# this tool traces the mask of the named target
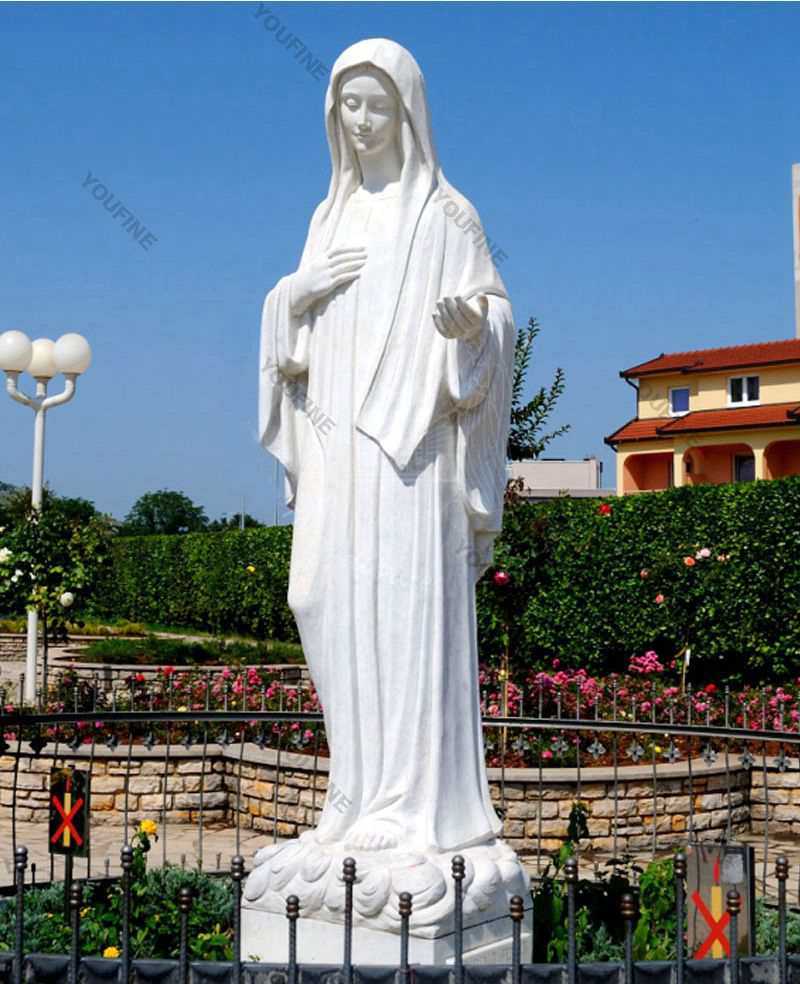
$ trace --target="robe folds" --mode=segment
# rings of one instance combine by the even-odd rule
[[[314,214],[304,252],[346,245],[366,247],[367,260],[359,276],[296,317],[290,308],[291,276],[284,277],[266,296],[262,318],[259,413],[261,442],[286,468],[287,498],[295,513],[289,594],[309,668],[323,704],[331,761],[328,796],[315,837],[322,843],[346,842],[348,835],[373,823],[393,831],[402,848],[440,852],[491,841],[501,829],[487,790],[479,706],[474,584],[491,560],[492,543],[501,526],[514,339],[512,311],[473,208],[444,178],[433,148],[421,73],[410,55],[392,42],[380,40],[353,45],[333,68],[326,120],[334,170],[328,195]],[[373,64],[393,80],[403,107],[401,180],[385,193],[369,194],[360,188],[358,168],[344,141],[335,111],[338,80],[348,67]],[[439,334],[431,317],[439,298],[482,296],[489,300],[486,321],[474,339],[446,339]],[[450,201],[459,206],[458,224],[444,207]]]

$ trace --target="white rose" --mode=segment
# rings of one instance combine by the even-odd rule
[[[5,548],[0,548],[0,563],[6,563],[12,558],[12,553],[9,548],[3,547]]]
[[[67,608],[71,607],[74,602],[74,597],[73,593],[67,591],[62,593],[59,599],[60,603],[62,607]]]

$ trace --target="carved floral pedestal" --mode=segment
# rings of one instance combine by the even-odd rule
[[[451,871],[453,853],[425,854],[391,850],[359,853],[337,845],[323,846],[310,835],[266,848],[256,854],[256,865],[244,887],[242,956],[274,964],[288,960],[288,921],[285,915],[287,898],[293,894],[299,898],[300,916],[297,927],[297,956],[300,963],[341,964],[343,958],[345,893],[342,869],[345,856],[356,860],[356,879],[353,889],[352,960],[354,964],[397,965],[400,958],[399,894],[410,892],[413,906],[409,927],[409,959],[411,963],[451,964],[455,951],[454,920],[455,891]],[[459,851],[465,862],[465,876],[462,883],[464,962],[503,963],[511,959],[511,922],[508,914],[511,897],[518,894],[529,907],[529,880],[514,851],[501,840]],[[529,950],[531,913],[527,910],[523,928],[523,954]]]

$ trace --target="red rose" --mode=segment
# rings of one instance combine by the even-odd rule
[[[601,503],[598,508],[598,514],[605,516],[611,515],[612,511],[611,505],[607,503]]]
[[[710,683],[703,689],[706,694],[712,695],[716,693],[718,688],[714,683]]]
[[[508,585],[511,579],[509,574],[505,571],[496,571],[493,577],[494,584],[500,587],[504,587]]]

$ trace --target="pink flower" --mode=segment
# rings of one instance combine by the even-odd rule
[[[511,581],[510,575],[505,571],[501,570],[496,572],[493,577],[494,584],[499,587],[506,587]]]
[[[547,760],[552,759],[553,755],[552,751],[548,749],[545,749],[542,753],[542,758]]]
[[[665,599],[665,596],[661,593],[660,593],[656,595],[654,600],[656,604],[660,604],[664,603]]]

